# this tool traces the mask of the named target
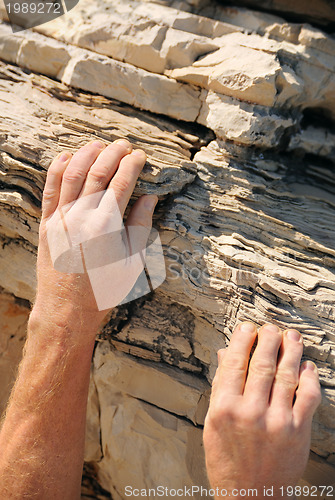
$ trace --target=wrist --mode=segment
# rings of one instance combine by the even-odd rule
[[[95,338],[104,316],[96,312],[83,311],[70,301],[60,300],[56,300],[52,302],[40,300],[38,296],[31,312],[28,323],[28,339],[31,338],[40,342],[45,341],[49,346],[54,340],[57,344],[72,345],[94,345]]]

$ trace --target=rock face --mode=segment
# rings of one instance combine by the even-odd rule
[[[0,136],[0,252],[1,321],[12,326],[1,329],[0,373],[7,390],[0,394],[2,407],[8,395],[8,367],[17,365],[23,341],[28,301],[33,301],[35,290],[35,263],[41,195],[50,159],[63,149],[74,150],[96,136],[108,142],[124,136],[149,156],[133,199],[144,193],[158,193],[160,200],[153,225],[161,232],[168,278],[156,292],[114,310],[99,336],[93,359],[87,423],[85,494],[89,497],[88,476],[94,476],[94,498],[124,499],[126,486],[141,487],[206,485],[201,436],[218,349],[226,346],[237,322],[249,319],[259,324],[270,320],[282,328],[296,327],[304,334],[305,355],[319,366],[324,398],[314,420],[311,460],[303,484],[316,484],[316,477],[331,478],[335,461],[335,336],[333,326],[335,314],[335,253],[333,241],[335,226],[335,131],[335,39],[312,25],[292,23],[276,15],[199,0],[120,1],[82,0],[65,17],[14,35],[5,20],[0,26],[0,106],[2,121]],[[275,0],[261,3],[263,8],[290,12]],[[320,13],[329,3],[320,1],[313,4]],[[325,13],[315,18],[319,25]]]
[[[236,5],[244,5],[252,8],[263,9],[267,11],[275,11],[290,15],[294,20],[303,19],[323,25],[328,26],[335,22],[335,8],[333,0],[313,0],[307,4],[304,0],[298,0],[294,2],[291,2],[287,0],[260,0],[256,3],[252,0],[239,0],[233,3]]]
[[[7,401],[9,397],[11,389],[15,380],[16,368],[22,356],[22,351],[25,340],[26,332],[26,325],[29,313],[28,305],[8,294],[2,291],[0,298],[0,364],[0,378],[1,382],[0,391],[0,413],[2,414],[5,409]]]

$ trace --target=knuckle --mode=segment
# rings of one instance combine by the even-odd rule
[[[93,180],[101,181],[105,180],[108,176],[108,167],[98,167],[100,168],[90,170],[88,175],[89,177],[95,179]]]
[[[310,399],[315,405],[319,406],[322,400],[322,396],[321,389],[319,385],[315,385],[314,387],[310,387],[308,393]]]
[[[115,142],[113,143],[108,145],[106,149],[109,151],[116,152],[120,154],[123,154],[129,151],[130,144],[129,142],[129,146],[124,143],[119,142]]]
[[[275,378],[276,383],[278,383],[285,386],[290,389],[295,389],[298,385],[298,375],[291,370],[287,369],[278,369],[276,373]]]
[[[245,358],[244,357],[237,354],[226,352],[223,359],[222,364],[226,369],[232,372],[236,373],[245,372],[246,368]]]
[[[43,202],[47,202],[53,199],[55,199],[54,198],[56,194],[56,190],[52,189],[45,188],[43,194]]]
[[[231,403],[224,400],[218,401],[213,401],[210,406],[207,416],[208,423],[214,427],[219,429],[227,425],[232,425],[232,423],[236,421],[237,417],[236,413],[237,411],[235,407]]]
[[[293,430],[294,425],[292,418],[292,412],[285,412],[283,411],[279,413],[277,409],[275,417],[271,419],[271,423],[268,426],[269,432],[274,435],[278,437],[283,436],[287,437]]]
[[[275,363],[270,360],[262,359],[254,359],[250,364],[249,373],[256,376],[270,378],[270,377],[274,378],[276,373],[276,367]]]
[[[265,429],[265,412],[255,406],[249,404],[247,407],[241,407],[235,404],[224,402],[217,404],[212,404],[207,415],[207,425],[219,431],[225,428],[240,430],[251,429],[254,431],[260,432]]]
[[[257,406],[250,404],[242,410],[240,414],[239,419],[239,426],[243,428],[263,429],[265,424],[264,420],[265,414],[263,410]]]
[[[116,198],[129,190],[130,184],[129,179],[128,179],[124,176],[119,176],[117,180],[116,178],[114,183],[113,181],[113,189],[115,190]]]
[[[80,181],[83,179],[84,175],[82,171],[78,169],[67,169],[64,174],[63,176],[63,180],[66,182],[73,182]]]
[[[51,164],[48,169],[47,173],[47,177],[52,177],[60,175],[59,170],[59,166],[57,162],[57,159],[55,159]]]

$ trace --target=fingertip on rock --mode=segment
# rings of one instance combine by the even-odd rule
[[[242,333],[251,333],[249,334],[255,333],[256,329],[256,325],[253,323],[249,321],[245,321],[241,323],[240,322],[239,328]]]
[[[263,325],[260,330],[263,332],[265,332],[273,334],[281,334],[281,331],[279,327],[278,326],[271,323],[266,323],[268,324]]]
[[[155,208],[158,201],[158,199],[157,195],[147,195],[144,200],[144,205],[147,210],[151,212],[153,212]]]
[[[287,329],[285,333],[288,339],[293,341],[296,342],[302,342],[302,338],[300,333],[297,330],[293,329]]]
[[[318,374],[318,369],[317,367],[312,361],[308,360],[301,365],[301,372],[306,371],[310,371],[314,372]]]
[[[147,156],[146,154],[143,150],[139,149],[135,150],[131,153],[141,159],[146,160]]]
[[[126,139],[118,139],[114,141],[114,144],[118,144],[126,149],[129,154],[132,150],[132,146],[130,142]]]
[[[68,152],[63,152],[59,154],[57,158],[60,162],[65,163],[71,158],[71,154]]]
[[[101,141],[97,140],[95,140],[90,143],[90,144],[95,147],[99,149],[103,149],[105,148],[105,144]]]

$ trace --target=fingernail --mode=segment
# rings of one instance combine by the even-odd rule
[[[95,141],[91,144],[94,146],[100,149],[103,149],[104,148],[104,144],[100,141]]]
[[[310,360],[306,361],[303,365],[303,370],[309,370],[317,372],[318,371],[316,365],[311,361]]]
[[[146,158],[146,153],[142,150],[134,150],[132,154],[133,154],[139,157]]]
[[[153,212],[156,205],[158,201],[158,197],[155,195],[151,196],[146,196],[145,198],[144,205],[147,210],[151,212]]]
[[[125,139],[119,139],[115,141],[114,142],[114,143],[119,144],[126,148],[129,153],[132,149],[132,147],[129,141]]]
[[[250,322],[244,322],[240,324],[240,331],[244,333],[252,333],[254,332],[256,327],[255,324],[254,324]]]
[[[296,342],[300,341],[301,337],[300,333],[296,330],[291,329],[289,330],[288,330],[286,334],[289,339]]]
[[[64,153],[66,152],[60,154],[62,155],[59,156],[59,160],[62,162],[64,162],[68,161],[69,157],[70,159],[70,154],[68,153]]]

